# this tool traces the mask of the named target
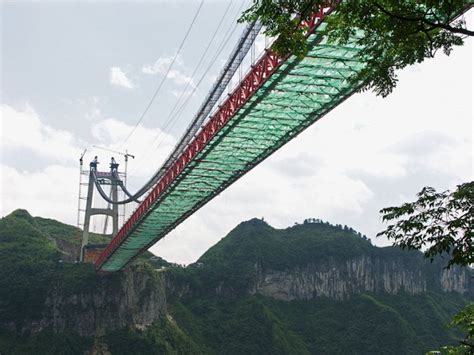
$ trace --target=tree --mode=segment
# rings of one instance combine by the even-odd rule
[[[461,340],[461,344],[457,347],[448,346],[441,349],[448,354],[474,354],[474,304],[471,304],[455,315],[451,323],[450,322],[450,327],[457,327],[463,331],[467,332],[465,339]]]
[[[406,203],[398,207],[389,207],[381,210],[383,222],[393,222],[385,231],[381,232],[376,236],[385,236],[389,239],[394,240],[394,244],[403,248],[424,250],[424,255],[432,260],[436,255],[447,254],[450,258],[447,267],[454,265],[467,266],[474,264],[474,181],[457,185],[457,189],[453,192],[446,191],[438,193],[432,187],[425,187],[418,195],[418,201]],[[474,354],[474,304],[470,304],[455,315],[450,325],[458,327],[467,332],[465,339],[461,340],[459,346],[455,347],[449,346],[443,347],[440,351],[430,352],[430,354],[444,353],[449,354]]]
[[[473,6],[470,0],[361,0],[335,1],[307,0],[254,0],[253,4],[243,14],[239,21],[252,21],[258,18],[266,28],[266,34],[277,38],[272,47],[280,56],[290,53],[303,57],[307,50],[303,29],[298,26],[302,19],[307,19],[321,7],[331,4],[335,11],[325,20],[328,24],[324,32],[332,43],[344,45],[353,40],[358,45],[364,47],[364,60],[367,65],[362,71],[350,80],[361,85],[359,91],[371,89],[384,97],[391,93],[397,82],[396,70],[434,56],[441,48],[448,56],[454,46],[462,45],[466,36],[473,36],[474,32],[466,28],[466,23],[462,15],[468,9]]]
[[[335,11],[325,19],[327,26],[323,32],[330,42],[343,46],[351,42],[363,48],[365,68],[349,80],[359,85],[359,91],[372,90],[384,97],[392,92],[397,82],[396,70],[432,57],[440,49],[449,56],[454,46],[463,45],[466,36],[473,36],[474,32],[466,28],[466,23],[462,15],[473,6],[472,1],[466,0],[350,0],[344,1],[300,0],[254,0],[253,4],[240,18],[241,22],[259,19],[266,29],[266,34],[277,38],[271,48],[282,56],[290,53],[303,57],[307,50],[304,29],[299,26],[302,20],[307,19],[322,6],[331,6]],[[395,221],[380,235],[384,235],[403,248],[424,250],[425,256],[432,259],[437,255],[447,253],[450,257],[447,267],[454,265],[469,265],[474,263],[474,181],[457,186],[457,191],[437,193],[433,188],[426,187],[418,195],[418,200],[398,207],[389,207],[381,211],[384,222]],[[474,354],[474,306],[470,305],[454,317],[452,325],[464,327],[468,334],[459,347],[446,347],[442,350],[451,354]]]
[[[418,201],[406,203],[398,207],[392,207],[381,209],[382,220],[386,222],[392,222],[385,231],[380,232],[377,236],[385,236],[389,239],[393,240],[395,245],[405,248],[421,250],[425,248],[424,255],[432,260],[435,256],[447,253],[450,257],[447,267],[454,265],[467,266],[474,263],[474,181],[459,185],[454,192],[445,191],[439,193],[431,187],[425,187],[418,195]]]

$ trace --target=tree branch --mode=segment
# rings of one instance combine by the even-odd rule
[[[398,14],[393,13],[387,10],[382,6],[376,2],[373,4],[382,12],[388,16],[395,18],[402,21],[415,22],[421,22],[435,28],[441,28],[453,33],[463,34],[469,36],[474,36],[474,32],[467,29],[463,28],[452,27],[451,25],[442,23],[437,23],[427,20],[426,18],[405,16]]]

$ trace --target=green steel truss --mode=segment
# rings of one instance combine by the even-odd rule
[[[309,126],[318,120],[356,91],[357,86],[349,83],[348,79],[365,67],[360,48],[350,44],[343,46],[332,45],[321,34],[323,24],[308,38],[309,50],[305,58],[290,57],[276,71],[214,137],[206,147],[189,163],[185,169],[164,192],[137,226],[109,258],[101,265],[100,270],[107,271],[116,271],[121,269],[137,255],[161,239],[180,223],[227,187]]]

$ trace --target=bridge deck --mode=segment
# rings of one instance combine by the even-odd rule
[[[247,172],[351,95],[357,88],[347,80],[364,66],[360,53],[361,49],[350,45],[342,47],[330,44],[321,34],[324,21],[308,37],[309,51],[304,58],[291,57],[283,59],[269,52],[257,64],[185,151],[181,157],[149,194],[96,262],[96,268],[105,271],[115,271],[121,269],[137,255],[158,241],[189,216]]]

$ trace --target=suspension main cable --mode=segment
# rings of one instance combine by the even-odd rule
[[[177,108],[184,95],[187,91],[203,62],[207,53],[209,50],[217,35],[232,4],[232,0],[231,0],[228,5],[220,19],[219,23],[206,47],[205,51],[202,54],[198,63],[195,67],[191,75],[190,80],[188,80],[185,87],[181,92],[180,96],[171,110],[167,118],[165,125],[159,131],[151,141],[146,146],[148,147],[153,146],[158,139],[166,130],[170,123],[170,121],[175,115],[176,108]],[[142,153],[139,164],[146,158]],[[130,177],[138,170],[137,168],[131,172]],[[148,153],[147,156],[151,154],[150,149],[147,149]],[[155,150],[159,148],[157,147]]]
[[[125,200],[114,203],[121,204],[131,202],[144,194],[157,183],[200,128],[202,124],[221,95],[225,88],[251,47],[255,38],[261,27],[258,22],[253,22],[244,29],[239,41],[231,53],[230,57],[210,91],[197,114],[191,123],[180,141],[166,161],[156,172],[144,186],[131,197]],[[107,200],[106,194],[101,191],[101,188],[97,182],[98,189],[104,199]]]
[[[170,72],[174,64],[181,52],[195,22],[199,14],[204,3],[204,0],[201,0],[201,2],[180,44],[180,45],[168,67],[166,72],[157,88],[151,98],[148,104],[136,123],[135,125],[122,144],[122,148],[126,144],[144,118],[147,113],[151,107],[155,99],[160,91]]]
[[[189,124],[187,129],[180,142],[179,141],[171,155],[177,155],[189,141],[193,137],[188,134],[197,121],[197,126],[201,124],[205,117],[199,123],[198,118],[208,114],[215,104],[223,89],[234,73],[230,74],[232,70],[232,64],[238,60],[239,65],[245,54],[242,53],[242,44],[249,36],[254,31],[258,32],[261,26],[254,22],[246,27],[239,41],[231,53],[230,58],[221,73],[214,83],[209,93],[193,121]],[[177,110],[176,110],[172,119],[167,122],[165,129],[171,124],[174,124],[175,120],[181,116],[185,107],[192,96],[200,86],[208,73],[228,43],[238,25],[237,20],[245,3],[243,2],[237,12],[237,14],[223,37],[206,69],[200,78],[193,90]],[[170,165],[170,155],[161,168],[163,174],[167,164]],[[164,131],[160,131],[152,144],[154,144]],[[162,141],[152,150],[156,151],[160,146]],[[139,169],[139,167],[132,172],[133,176]],[[183,144],[183,138],[188,140]]]

